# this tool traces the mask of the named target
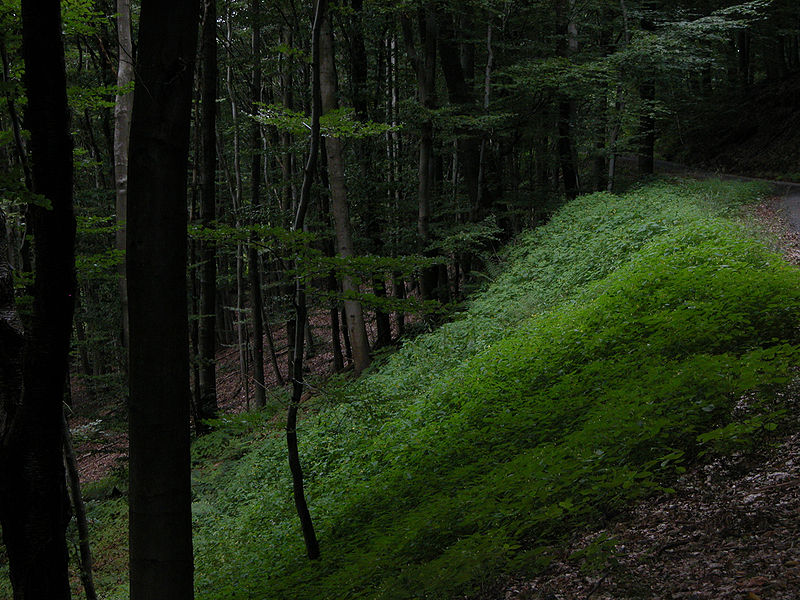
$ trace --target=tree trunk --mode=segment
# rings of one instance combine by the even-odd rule
[[[392,344],[391,325],[389,314],[380,308],[376,308],[375,314],[376,320],[376,328],[377,332],[375,344],[376,349],[388,346]],[[375,295],[380,299],[387,297],[386,283],[382,274],[381,276],[373,279],[373,290]]]
[[[354,256],[349,211],[347,200],[342,142],[337,138],[329,136],[325,140],[328,164],[328,173],[330,181],[331,200],[336,236],[338,255],[344,259]],[[347,327],[352,346],[354,370],[357,375],[368,367],[371,361],[369,344],[361,304],[355,297],[359,292],[359,288],[350,275],[343,275],[342,280]],[[328,14],[325,10],[321,16],[320,43],[320,71],[321,111],[325,114],[337,108],[337,84],[334,57],[333,34]]]
[[[654,174],[655,117],[653,113],[656,94],[656,88],[654,68],[647,57],[643,66],[642,79],[639,84],[639,92],[641,104],[638,128],[638,169],[641,174]],[[655,32],[655,24],[648,16],[644,16],[640,23],[642,29],[647,32]]]
[[[64,460],[69,488],[69,494],[75,515],[79,539],[80,571],[80,577],[86,596],[86,600],[97,600],[93,576],[93,559],[89,537],[89,526],[84,502],[81,493],[80,479],[70,431],[66,418],[64,418]]]
[[[33,236],[36,269],[33,287],[33,312],[25,341],[22,363],[22,398],[16,397],[19,371],[17,353],[19,332],[14,317],[0,313],[0,327],[10,342],[8,350],[4,339],[1,352],[11,352],[13,361],[7,366],[3,363],[3,377],[12,385],[0,421],[6,434],[0,458],[0,513],[15,599],[66,599],[70,597],[65,530],[70,517],[62,455],[63,429],[62,407],[76,289],[74,263],[75,221],[72,208],[73,163],[67,103],[60,3],[22,1],[22,52],[25,64],[24,80],[28,103],[25,116],[25,127],[30,133],[30,150],[32,158],[32,192],[46,198],[52,206],[30,205],[27,215]],[[11,301],[0,296],[0,307],[4,308]]]
[[[232,63],[233,59],[232,44],[232,20],[230,3],[226,7],[226,45],[228,57],[228,62],[226,70],[226,89],[230,103],[233,141],[233,176],[226,170],[234,212],[236,214],[235,223],[237,228],[241,226],[239,215],[240,211],[242,192],[242,182],[238,122],[238,108],[234,94],[232,82]],[[246,407],[249,411],[249,372],[247,359],[246,342],[247,333],[244,328],[243,312],[244,308],[243,256],[244,250],[240,242],[236,251],[236,319],[237,339],[242,387],[244,391]],[[222,144],[218,142],[218,154],[222,162]]]
[[[256,408],[263,408],[266,403],[266,390],[265,386],[263,340],[264,331],[263,322],[263,300],[261,288],[261,268],[259,254],[254,244],[255,236],[251,234],[248,250],[248,263],[251,299],[251,313],[253,328],[253,359],[254,401]],[[262,81],[262,72],[260,58],[261,31],[260,14],[260,0],[251,0],[250,9],[252,24],[251,48],[253,57],[253,81],[251,110],[254,115],[258,110],[257,104],[260,100]],[[260,191],[260,156],[256,150],[260,145],[260,125],[253,119],[251,126],[251,149],[253,153],[251,164],[251,209],[256,216],[261,206]]]
[[[186,294],[187,225],[186,204],[186,176],[199,4],[193,0],[166,2],[143,0],[139,32],[136,87],[147,92],[135,94],[130,146],[127,264],[130,300],[130,536],[130,599],[186,600],[193,598],[193,571],[191,519],[189,398],[188,321]]]
[[[440,12],[438,20],[440,34],[438,44],[441,66],[447,87],[449,100],[458,115],[470,116],[476,108],[473,90],[467,81],[467,77],[462,66],[462,57],[466,55],[459,46],[458,39],[463,36],[455,30],[454,23],[455,15],[445,12]],[[456,129],[458,161],[464,178],[464,186],[469,204],[471,220],[476,221],[485,211],[485,207],[479,206],[479,179],[480,139],[463,127]],[[467,51],[466,56],[475,54]]]
[[[292,381],[292,396],[287,413],[286,432],[288,458],[293,484],[293,496],[302,531],[308,559],[317,560],[321,554],[319,544],[305,497],[303,474],[299,454],[297,431],[297,415],[304,388],[303,371],[304,338],[305,324],[307,318],[305,288],[302,276],[298,273],[296,281],[295,306],[295,326],[292,369],[290,373]],[[292,227],[293,232],[304,230],[305,217],[310,200],[311,187],[315,172],[319,147],[320,130],[319,119],[322,112],[320,94],[320,41],[323,22],[327,14],[327,0],[317,0],[312,35],[312,122],[309,155],[304,171],[304,175],[298,207]],[[299,263],[295,261],[296,270],[299,271]]]
[[[580,191],[579,175],[577,165],[572,128],[575,118],[575,101],[562,93],[558,103],[558,138],[557,149],[565,196],[573,199]],[[558,0],[556,5],[557,37],[557,55],[566,58],[576,50],[577,46],[575,25],[571,18],[572,6],[575,0]]]
[[[117,22],[118,58],[117,86],[128,91],[116,96],[114,111],[114,161],[116,196],[116,249],[124,253],[126,245],[127,196],[128,184],[128,150],[130,134],[130,121],[134,95],[132,89],[127,89],[134,77],[130,0],[117,0]],[[122,314],[122,325],[121,340],[123,349],[128,347],[129,333],[128,304],[128,290],[124,259],[118,269],[120,299]]]
[[[211,228],[216,217],[216,133],[215,126],[216,118],[217,64],[216,28],[217,14],[215,0],[205,0],[202,30],[202,55],[201,106],[202,173],[201,190],[201,222],[204,228]],[[216,245],[213,240],[205,239],[200,243],[200,281],[198,330],[199,390],[198,414],[201,431],[205,429],[202,425],[202,420],[216,417],[218,410],[216,390],[216,308],[217,292]]]
[[[435,107],[435,89],[436,43],[437,31],[435,15],[431,9],[423,9],[418,16],[421,39],[423,49],[422,56],[418,56],[415,48],[411,22],[406,18],[402,19],[403,31],[408,53],[417,76],[418,99],[424,115],[420,133],[418,171],[418,202],[417,235],[419,247],[425,253],[430,243],[430,221],[434,182],[433,126],[431,112]],[[433,297],[436,288],[437,270],[434,266],[423,269],[420,286],[423,299],[429,299]]]

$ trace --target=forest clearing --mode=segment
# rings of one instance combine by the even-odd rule
[[[793,0],[525,0],[426,1],[96,0],[0,0],[0,527],[0,597],[17,600],[290,599],[636,600],[662,598],[784,600],[800,597],[800,441],[797,368],[800,361],[800,8]]]

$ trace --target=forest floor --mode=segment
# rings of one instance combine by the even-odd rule
[[[120,398],[109,407],[105,395],[102,402],[87,394],[85,387],[76,380],[72,382],[73,415],[69,420],[82,485],[99,481],[126,464],[128,453],[127,420],[124,399]],[[237,346],[223,347],[217,352],[217,390],[220,415],[242,413],[253,408],[254,384],[251,377],[246,385],[242,380]],[[326,311],[316,311],[310,315],[310,329],[314,340],[304,368],[312,382],[323,381],[333,374],[333,355],[329,315]],[[265,361],[264,377],[268,405],[284,402],[281,382],[286,380],[288,368],[288,337],[285,327],[272,324],[272,333],[280,379],[269,357],[266,336],[264,341]],[[368,337],[373,341],[378,336],[374,320],[367,322]],[[398,339],[398,322],[392,317],[391,322],[393,339]],[[406,325],[414,323],[416,319],[406,317]],[[345,357],[346,365],[351,362]]]
[[[757,452],[743,452],[717,459],[687,472],[674,485],[675,492],[648,499],[603,528],[578,535],[538,577],[506,580],[472,600],[787,600],[800,598],[800,432],[796,432]],[[800,186],[788,185],[783,195],[772,196],[754,208],[752,216],[776,236],[788,261],[800,267]],[[577,560],[589,547],[605,547],[611,552],[601,565],[587,570],[585,561]],[[788,389],[787,406],[794,415],[800,410],[800,381]]]

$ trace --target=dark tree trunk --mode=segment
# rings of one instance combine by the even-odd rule
[[[454,26],[454,15],[447,13],[440,13],[438,17],[439,33],[438,45],[442,70],[447,87],[449,100],[455,107],[456,113],[462,115],[470,115],[475,109],[475,96],[467,80],[467,75],[462,66],[462,57],[464,56],[458,43],[459,35]],[[466,194],[469,203],[471,220],[478,220],[485,212],[485,207],[479,206],[478,182],[480,150],[480,138],[462,127],[455,131],[458,137],[457,150],[460,170],[463,175]]]
[[[201,193],[201,222],[204,227],[211,228],[216,215],[216,188],[215,184],[216,164],[216,89],[217,85],[216,0],[205,0],[202,33],[202,52],[201,107],[202,170]],[[199,378],[198,418],[201,431],[205,429],[201,420],[216,417],[218,409],[216,390],[216,308],[217,290],[216,247],[214,241],[205,238],[200,245],[200,281],[198,334]]]
[[[303,474],[299,453],[297,431],[297,415],[304,388],[303,371],[304,338],[305,324],[307,317],[305,287],[302,277],[298,276],[296,281],[295,298],[295,330],[293,352],[294,359],[290,374],[292,381],[292,396],[287,413],[286,432],[288,458],[293,484],[293,496],[301,527],[308,559],[317,560],[321,554],[319,544],[305,496]],[[320,87],[320,42],[322,26],[327,14],[327,0],[317,0],[312,33],[312,121],[309,154],[305,168],[300,198],[292,228],[293,232],[304,230],[305,217],[310,200],[311,186],[314,178],[320,142],[320,129],[319,120],[321,112]],[[296,261],[295,266],[299,271],[299,266]]]
[[[375,349],[391,345],[392,341],[391,330],[391,323],[389,314],[380,308],[375,309],[377,335],[375,343]],[[375,295],[380,299],[387,297],[386,283],[382,276],[373,279],[373,290]]]
[[[346,327],[342,328],[340,324],[340,304],[338,300],[340,293],[339,284],[334,271],[330,270],[325,279],[325,284],[330,296],[330,317],[334,370],[338,373],[344,371],[344,357],[342,352],[341,335],[343,330],[346,336]],[[326,190],[330,189],[327,173],[327,156],[324,144],[320,144],[320,155],[321,163],[319,172],[322,188]],[[321,217],[325,220],[326,228],[329,224],[330,207],[327,194],[323,193],[320,196]],[[326,257],[335,257],[334,241],[327,236],[322,243],[322,251]]]
[[[87,600],[97,600],[97,596],[94,583],[93,572],[93,558],[91,550],[89,535],[89,524],[83,499],[81,493],[81,488],[76,456],[74,452],[71,435],[66,418],[64,418],[64,460],[69,488],[69,494],[76,519],[79,541],[79,555],[80,577],[86,596]]]
[[[402,276],[397,273],[393,275],[393,289],[395,298],[399,300],[406,300],[406,293],[405,282]],[[396,312],[396,319],[398,331],[398,337],[402,337],[405,333],[405,314],[401,311]]]
[[[641,104],[638,128],[638,169],[641,174],[654,174],[655,119],[653,113],[656,94],[656,88],[654,68],[651,64],[644,64],[642,79],[639,84],[639,92]],[[645,31],[650,32],[655,31],[655,23],[646,15],[641,20],[641,28]]]
[[[639,122],[638,167],[640,174],[654,174],[654,168],[655,120],[653,116],[653,103],[655,99],[655,80],[649,74],[646,80],[641,83],[639,87],[639,93],[642,104]]]
[[[569,198],[573,198],[578,195],[580,188],[573,134],[573,124],[575,120],[575,101],[562,93],[558,103],[558,121],[557,125],[558,135],[557,150],[565,195]],[[557,44],[557,55],[566,58],[572,53],[572,46],[573,32],[570,14],[573,0],[559,0],[556,4]]]
[[[193,0],[158,1],[142,0],[135,88],[147,92],[135,94],[130,145],[128,231],[127,247],[130,314],[130,594],[131,600],[185,600],[193,598],[193,570],[191,524],[188,331],[186,291],[187,227],[186,202],[186,176],[199,3]]]
[[[418,54],[415,46],[411,21],[404,17],[402,21],[403,31],[409,57],[416,74],[418,99],[424,113],[420,131],[418,170],[418,201],[417,234],[420,251],[426,252],[431,240],[430,231],[431,208],[434,188],[434,178],[433,125],[431,112],[435,107],[435,76],[437,40],[437,27],[435,15],[431,8],[423,8],[418,15],[418,23],[421,41],[422,53]],[[432,299],[436,287],[437,269],[433,266],[424,269],[420,281],[421,294],[424,299]]]
[[[22,1],[24,78],[28,101],[24,126],[30,133],[29,149],[32,157],[32,191],[48,200],[51,206],[30,205],[27,215],[34,240],[35,276],[33,288],[33,311],[22,357],[22,395],[19,399],[19,327],[13,316],[0,311],[1,354],[10,353],[10,364],[2,360],[3,396],[0,423],[4,435],[0,459],[0,513],[15,599],[66,599],[70,597],[65,530],[70,517],[62,455],[63,433],[62,407],[76,288],[74,266],[75,221],[72,208],[72,144],[69,129],[60,3]],[[12,303],[6,286],[11,274],[3,271],[7,253],[0,252],[0,310]]]

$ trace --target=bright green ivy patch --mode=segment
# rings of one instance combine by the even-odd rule
[[[506,271],[477,298],[462,318],[411,342],[358,382],[331,386],[304,418],[300,435],[308,493],[322,545],[322,560],[307,562],[293,508],[281,428],[223,425],[199,446],[195,512],[198,598],[398,599],[445,598],[471,593],[503,572],[536,570],[572,531],[601,524],[639,497],[666,488],[685,465],[709,450],[721,451],[774,429],[781,418],[779,401],[768,392],[787,382],[800,354],[800,274],[732,218],[736,207],[756,197],[760,190],[750,185],[710,182],[686,184],[660,184],[621,196],[594,194],[568,204],[548,225],[522,237],[508,254]],[[734,421],[731,408],[747,392],[749,413]],[[595,555],[575,560],[602,561]]]

